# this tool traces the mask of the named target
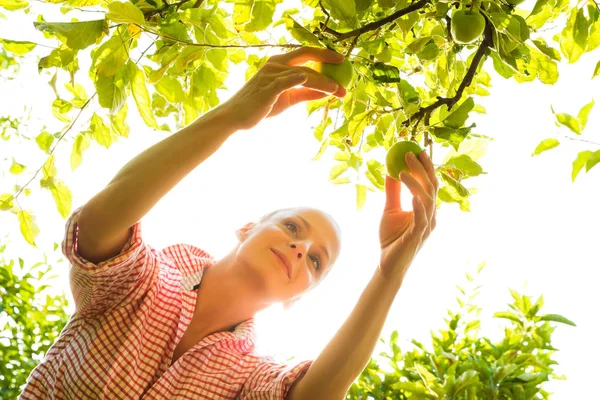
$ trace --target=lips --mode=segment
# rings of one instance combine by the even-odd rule
[[[291,279],[291,271],[292,269],[291,264],[285,255],[278,251],[274,249],[271,249],[274,254],[282,261],[284,265],[288,275],[288,278]]]

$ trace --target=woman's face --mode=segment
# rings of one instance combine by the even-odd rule
[[[269,301],[282,302],[292,299],[314,286],[333,265],[340,252],[340,233],[335,224],[329,217],[318,210],[307,208],[303,208],[277,213],[268,220],[260,224],[249,223],[237,233],[240,241],[236,256],[238,262],[250,268],[256,273],[260,287]]]

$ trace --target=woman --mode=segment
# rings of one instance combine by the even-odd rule
[[[314,361],[306,361],[290,367],[254,353],[253,315],[275,303],[290,304],[321,281],[332,268],[340,252],[340,231],[329,215],[317,209],[305,208],[277,210],[255,223],[249,223],[237,231],[238,245],[219,261],[197,247],[179,243],[157,251],[142,240],[140,219],[189,172],[215,152],[232,133],[254,127],[264,118],[274,116],[297,103],[333,95],[343,97],[347,91],[325,76],[301,65],[311,60],[338,63],[344,59],[341,55],[326,49],[304,48],[272,57],[234,96],[187,127],[141,153],[127,164],[103,190],[71,214],[61,248],[71,264],[70,283],[77,309],[42,363],[32,371],[21,399],[81,399],[92,398],[123,399],[343,399],[349,387],[368,362],[393,301],[409,265],[435,225],[435,202],[438,184],[432,163],[423,151],[419,158],[406,158],[411,172],[401,178],[413,194],[413,213],[400,209],[400,182],[386,177],[386,203],[380,226],[381,255],[379,265],[356,306],[337,334]]]

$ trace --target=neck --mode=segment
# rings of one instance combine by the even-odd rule
[[[231,253],[207,269],[204,274],[198,290],[198,297],[193,319],[201,322],[202,330],[206,329],[214,331],[227,330],[252,317],[258,312],[270,306],[270,303],[265,302],[258,285],[254,281],[257,277],[245,276],[243,268],[234,268],[235,254]],[[212,329],[205,328],[208,324]]]

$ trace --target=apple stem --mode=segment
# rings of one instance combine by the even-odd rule
[[[473,0],[473,1],[471,5],[471,11],[477,13],[475,12],[479,12],[480,4],[481,0]]]

